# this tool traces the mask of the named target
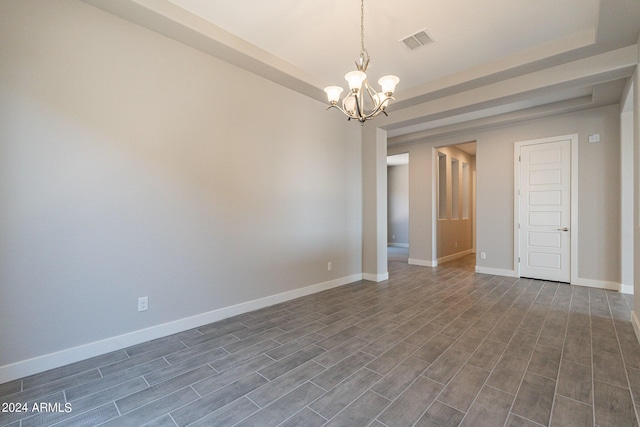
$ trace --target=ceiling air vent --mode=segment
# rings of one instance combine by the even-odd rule
[[[420,30],[420,31],[402,39],[401,41],[411,50],[414,50],[420,47],[428,44],[433,43],[433,41],[426,32],[426,30]]]

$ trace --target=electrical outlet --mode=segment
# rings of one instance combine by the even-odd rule
[[[327,266],[327,270],[330,271],[332,270],[332,262],[328,262]]]
[[[148,310],[148,297],[146,296],[144,297],[142,297],[138,298],[138,310],[139,312]]]
[[[458,246],[458,242],[455,242],[454,245],[455,248],[459,247]]]
[[[486,254],[485,252],[481,252],[480,254],[480,258],[484,260],[485,258],[486,260]]]

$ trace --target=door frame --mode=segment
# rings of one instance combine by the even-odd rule
[[[578,177],[579,134],[570,134],[539,139],[514,142],[514,214],[513,229],[514,241],[513,252],[514,256],[513,261],[515,276],[520,278],[520,230],[519,226],[520,218],[520,178],[521,166],[520,157],[521,147],[528,145],[534,145],[548,143],[563,140],[570,140],[571,163],[571,179],[570,190],[571,198],[570,205],[571,231],[570,240],[571,244],[570,257],[570,284],[576,283],[578,276]]]

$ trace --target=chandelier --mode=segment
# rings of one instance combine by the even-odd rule
[[[349,86],[349,93],[339,102],[343,88],[339,86],[329,86],[324,89],[327,95],[329,103],[329,108],[336,108],[348,117],[348,120],[354,119],[362,123],[382,113],[388,116],[385,110],[394,93],[395,87],[399,82],[399,77],[392,75],[383,76],[377,81],[381,88],[381,92],[376,92],[368,81],[366,72],[370,65],[370,58],[364,44],[364,0],[361,0],[361,20],[360,24],[361,40],[361,50],[359,59],[355,63],[357,69],[346,74],[345,78]]]

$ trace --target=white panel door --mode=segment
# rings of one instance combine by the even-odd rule
[[[571,198],[571,139],[520,146],[520,195],[519,199],[520,213],[520,229],[520,276],[569,283],[571,276],[571,241],[570,236]]]

